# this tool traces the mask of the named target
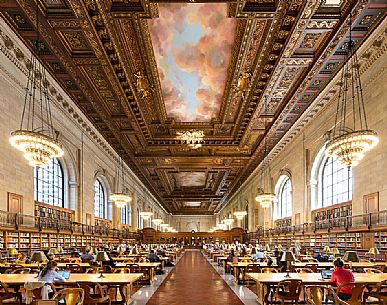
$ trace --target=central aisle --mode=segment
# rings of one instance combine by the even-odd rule
[[[203,256],[201,252],[197,250],[189,251],[188,249],[169,275],[156,291],[147,304],[150,305],[187,305],[191,304],[196,305],[244,305],[237,296],[224,281]]]

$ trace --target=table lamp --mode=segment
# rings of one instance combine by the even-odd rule
[[[42,262],[46,262],[48,260],[46,256],[43,251],[35,251],[34,253],[33,251],[31,258],[31,262],[38,262],[38,268],[40,271],[40,265]],[[38,275],[37,278],[39,275],[38,273]]]
[[[332,248],[331,253],[332,251],[332,254],[336,257],[337,254],[340,254],[340,252],[338,248]]]
[[[331,251],[329,246],[327,245],[325,246],[324,246],[323,250],[326,254],[327,255],[328,255],[330,251]]]
[[[54,255],[58,253],[58,252],[57,248],[50,248],[49,252],[48,250],[48,255],[56,256]]]
[[[133,247],[130,252],[131,255],[139,255],[139,252],[137,248],[135,247]]]
[[[373,255],[374,262],[376,259],[376,255],[379,254],[379,250],[375,247],[373,247],[369,249],[368,254]]]
[[[103,272],[102,274],[103,268],[103,262],[110,261],[110,260],[106,252],[104,251],[99,251],[98,254],[97,252],[96,261],[101,262],[101,270],[99,278],[100,277],[104,277]]]
[[[16,258],[18,254],[18,252],[16,248],[10,248],[8,251],[8,255],[13,258]]]
[[[287,266],[286,270],[287,274],[286,273],[285,278],[289,278],[290,276],[289,271],[289,267],[291,263],[291,262],[295,261],[295,258],[293,252],[289,251],[284,251],[282,255],[281,260],[282,262],[286,262],[287,264]]]
[[[59,254],[63,253],[63,249],[62,246],[58,246],[57,249],[57,254]]]
[[[346,251],[343,257],[344,262],[345,261],[349,261],[350,263],[350,267],[352,270],[352,263],[355,262],[359,262],[359,258],[356,251]]]

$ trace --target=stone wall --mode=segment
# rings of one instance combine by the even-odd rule
[[[316,182],[312,175],[312,169],[313,163],[324,144],[324,133],[333,127],[336,109],[338,85],[337,87],[337,76],[325,89],[273,150],[269,156],[271,169],[271,175],[273,188],[281,174],[285,173],[291,176],[293,208],[292,215],[294,224],[295,214],[299,213],[301,223],[310,221],[312,208],[315,199],[312,195],[313,189]],[[360,164],[353,168],[353,215],[363,214],[363,196],[379,191],[379,210],[387,210],[387,79],[386,68],[387,64],[385,30],[387,21],[385,21],[374,31],[358,51],[360,62],[360,70],[368,122],[369,127],[378,131],[380,142],[376,148],[366,154]],[[268,227],[272,226],[272,209],[263,210],[254,199],[257,193],[259,182],[258,167],[220,212],[218,218],[222,219],[228,214],[238,210],[248,208],[249,231],[254,231],[257,225]]]

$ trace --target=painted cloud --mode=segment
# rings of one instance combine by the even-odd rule
[[[226,17],[227,4],[159,4],[159,18],[149,21],[152,40],[160,77],[167,114],[179,121],[209,121],[218,114],[225,85],[232,47],[235,36],[236,21]]]

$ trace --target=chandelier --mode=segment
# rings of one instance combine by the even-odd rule
[[[113,193],[110,197],[112,201],[114,201],[116,205],[118,208],[122,208],[126,207],[128,202],[129,202],[133,199],[131,197],[127,192],[123,191],[126,189],[125,184],[124,162],[121,156],[120,155],[119,163],[119,167],[117,170],[117,181],[116,190],[118,190],[118,186],[119,182],[121,176],[122,183],[121,188],[122,191]],[[121,148],[122,146],[122,136],[121,138],[122,122],[120,118],[119,127],[120,132],[119,137],[119,142]]]
[[[247,212],[245,211],[237,211],[233,213],[234,215],[237,219],[238,220],[242,220],[247,214]]]
[[[143,211],[139,213],[141,217],[145,220],[149,220],[153,214],[153,212],[147,211]]]
[[[202,130],[191,130],[187,131],[177,132],[177,136],[180,140],[184,141],[187,145],[193,149],[197,149],[201,147],[203,143],[204,139],[204,131]]]
[[[352,23],[350,17],[350,22],[349,39],[347,53],[341,75],[339,94],[334,128],[327,133],[327,142],[325,148],[325,152],[327,156],[336,158],[342,164],[348,167],[357,165],[363,158],[366,152],[375,147],[379,141],[377,131],[369,129],[367,122],[359,70],[359,64],[354,43],[352,39],[351,31]]]
[[[274,193],[265,193],[262,188],[258,188],[258,193],[255,199],[260,204],[262,208],[269,208],[272,204],[276,202],[277,199]]]
[[[232,218],[226,218],[225,217],[224,222],[227,226],[231,226],[234,221],[234,219]]]
[[[31,65],[29,69],[25,93],[23,110],[19,130],[12,131],[9,141],[12,146],[24,153],[24,156],[31,166],[44,168],[53,158],[62,157],[64,153],[61,145],[57,139],[58,135],[53,126],[50,104],[51,100],[48,90],[49,83],[46,76],[46,71],[31,51]],[[38,6],[37,9],[36,19],[37,37],[36,42],[34,43],[37,55],[39,58],[39,51],[41,48],[41,44],[39,40],[39,29]]]

